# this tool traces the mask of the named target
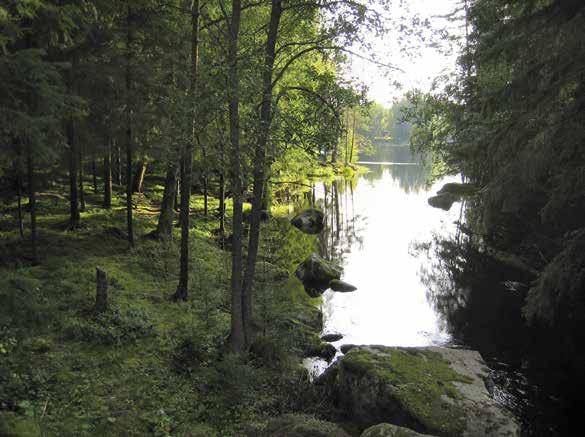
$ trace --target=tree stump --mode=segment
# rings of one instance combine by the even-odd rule
[[[105,271],[98,267],[96,267],[96,295],[95,310],[98,314],[106,311],[108,306],[107,293],[108,286],[107,275]]]

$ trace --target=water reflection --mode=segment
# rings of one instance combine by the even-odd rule
[[[424,285],[419,278],[420,260],[408,255],[411,243],[430,237],[431,232],[450,233],[458,214],[458,208],[454,207],[451,214],[432,209],[427,205],[427,198],[442,186],[443,180],[431,187],[426,187],[427,170],[421,165],[369,165],[370,173],[351,181],[338,180],[316,185],[310,195],[311,202],[326,213],[326,227],[319,239],[319,248],[322,256],[335,261],[345,268],[342,279],[358,287],[358,291],[351,293],[335,293],[328,289],[323,296],[323,307],[325,332],[340,332],[345,337],[335,345],[348,343],[405,346],[421,346],[446,343],[450,337],[441,326],[439,318],[427,299]]]

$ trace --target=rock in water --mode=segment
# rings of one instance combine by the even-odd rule
[[[334,423],[318,420],[308,415],[292,414],[288,414],[275,419],[269,423],[266,430],[263,435],[267,437],[349,437],[349,435]]]
[[[354,286],[346,282],[342,281],[338,279],[334,279],[329,282],[329,289],[330,287],[333,291],[340,292],[352,292],[357,290],[357,287]]]
[[[328,343],[322,343],[316,346],[310,347],[305,353],[305,357],[317,357],[329,362],[334,358],[337,352],[336,348],[332,344]]]
[[[459,197],[450,193],[445,193],[443,194],[439,194],[428,199],[428,204],[433,207],[442,209],[448,211],[455,202],[459,200]]]
[[[341,275],[341,268],[324,259],[315,253],[312,254],[296,268],[295,275],[304,283],[320,283],[325,284],[326,289],[332,279],[339,279]]]
[[[318,234],[323,230],[324,226],[324,214],[319,210],[311,208],[301,212],[294,217],[291,221],[292,225],[299,229],[301,231],[307,234]]]
[[[371,427],[365,430],[361,435],[361,437],[433,437],[427,434],[421,434],[414,431],[410,429],[401,427],[391,424],[386,423],[382,423]]]
[[[321,339],[326,342],[335,342],[341,340],[343,337],[343,335],[338,333],[330,333],[322,336]]]
[[[446,183],[437,193],[438,195],[445,194],[451,194],[457,196],[463,196],[472,195],[477,192],[477,188],[475,185],[468,183]]]
[[[340,361],[339,368],[332,389],[342,410],[354,421],[364,426],[370,426],[386,422],[408,427],[418,432],[440,436],[491,437],[514,437],[519,435],[519,426],[511,414],[502,409],[489,395],[483,380],[487,375],[487,368],[478,352],[435,347],[417,348],[405,348],[374,346],[352,348]]]

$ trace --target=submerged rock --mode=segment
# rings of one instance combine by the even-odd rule
[[[401,427],[391,424],[386,423],[382,423],[371,427],[367,429],[362,433],[360,437],[433,437],[427,434],[421,434],[407,428]]]
[[[325,286],[325,290],[329,287],[329,283],[334,279],[339,279],[341,276],[341,268],[322,258],[314,252],[309,257],[298,266],[295,272],[296,277],[300,279],[305,285],[313,285],[318,289],[317,285]]]
[[[488,370],[478,352],[435,347],[419,348],[406,348],[371,346],[359,346],[352,349],[341,359],[333,389],[337,401],[342,410],[354,421],[364,426],[369,426],[386,422],[408,427],[420,433],[427,433],[439,436],[501,436],[510,437],[519,435],[519,427],[514,418],[500,407],[489,395],[484,383]]]
[[[337,425],[333,423],[319,420],[311,416],[298,414],[288,414],[275,419],[269,423],[265,432],[263,435],[267,437],[348,437],[350,436]]]
[[[313,235],[319,233],[323,230],[324,226],[324,216],[323,212],[317,209],[311,208],[298,213],[291,221],[291,224],[297,228],[302,232]]]
[[[444,194],[439,194],[428,199],[428,204],[433,207],[442,209],[448,211],[455,202],[459,201],[459,197],[450,193],[446,193]]]
[[[333,291],[340,292],[352,292],[357,290],[357,287],[354,286],[346,282],[336,279],[329,281],[329,289],[330,287]]]
[[[341,340],[343,337],[343,335],[338,333],[330,333],[322,336],[321,339],[326,342],[335,342]]]
[[[438,195],[445,194],[451,194],[457,196],[461,196],[472,195],[477,192],[477,188],[475,185],[468,183],[446,183],[437,193]]]

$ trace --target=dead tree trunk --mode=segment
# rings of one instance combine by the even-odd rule
[[[143,183],[144,179],[147,168],[147,166],[145,162],[141,160],[141,161],[137,163],[136,169],[133,181],[133,186],[132,188],[134,193],[142,193]]]
[[[94,308],[96,313],[102,313],[106,311],[108,307],[108,284],[107,273],[99,267],[96,267],[96,299]]]

